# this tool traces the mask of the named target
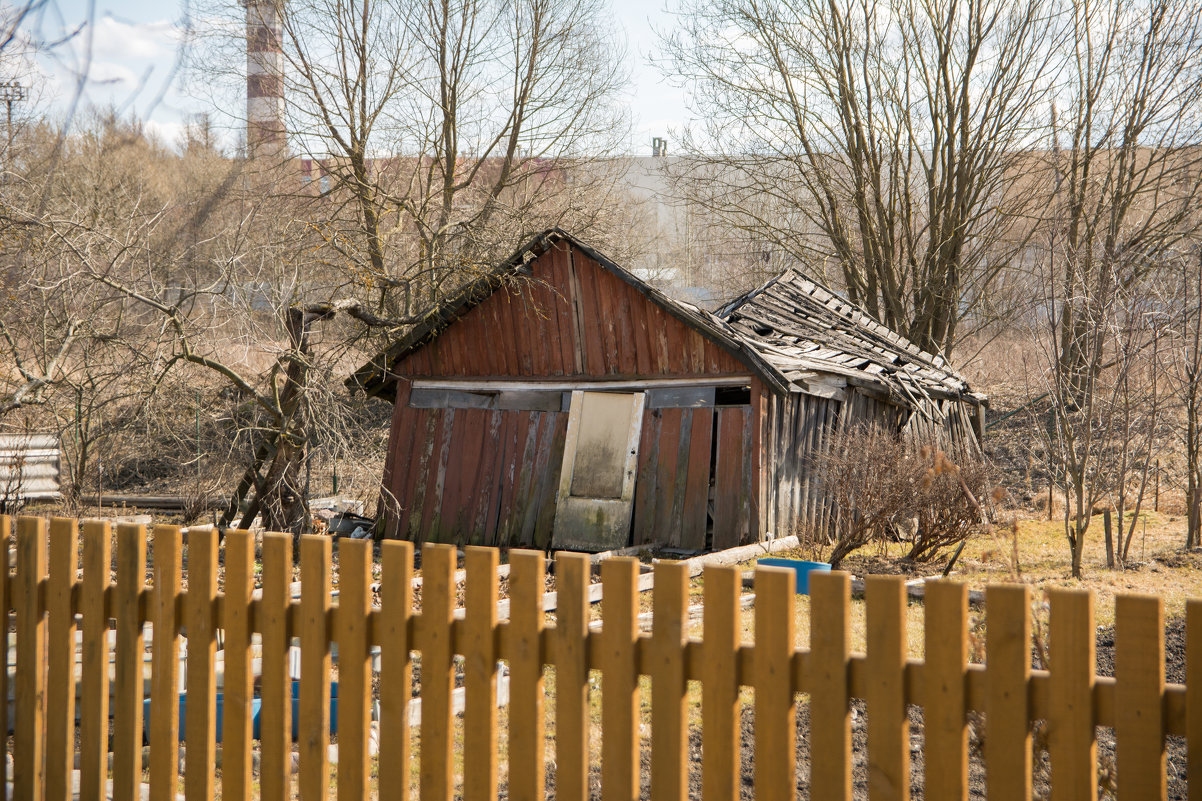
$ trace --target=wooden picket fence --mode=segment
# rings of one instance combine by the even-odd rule
[[[16,625],[4,628],[4,651],[16,632],[12,796],[19,801],[69,801],[77,731],[80,801],[133,800],[146,780],[150,801],[173,801],[179,789],[177,692],[180,636],[187,636],[183,796],[189,801],[212,801],[215,791],[215,645],[219,628],[224,634],[223,757],[219,788],[224,801],[258,798],[281,801],[293,796],[289,644],[300,637],[298,772],[294,791],[301,801],[364,801],[378,788],[378,798],[408,801],[414,789],[426,800],[496,798],[498,791],[498,659],[508,663],[507,794],[511,799],[544,799],[547,767],[544,701],[553,702],[554,796],[579,801],[590,796],[590,670],[600,670],[600,796],[606,801],[629,801],[640,794],[640,676],[650,676],[650,797],[680,801],[689,795],[689,681],[700,681],[701,795],[707,801],[739,798],[742,783],[740,687],[754,688],[754,796],[765,801],[797,796],[796,715],[801,694],[809,694],[809,798],[839,800],[853,797],[852,699],[863,699],[866,709],[868,798],[909,798],[911,756],[908,703],[923,707],[924,797],[932,800],[968,798],[970,712],[983,713],[984,763],[990,799],[1031,799],[1033,721],[1045,721],[1053,799],[1095,799],[1098,791],[1097,726],[1114,727],[1118,797],[1126,801],[1166,797],[1166,735],[1186,736],[1191,799],[1202,796],[1202,678],[1165,686],[1162,601],[1145,595],[1117,598],[1116,677],[1096,677],[1093,597],[1086,591],[1052,590],[1048,642],[1051,671],[1032,670],[1031,591],[1020,584],[987,589],[986,664],[969,664],[968,590],[952,581],[926,585],[924,661],[907,660],[906,589],[897,577],[867,580],[867,655],[850,652],[850,577],[841,573],[812,576],[811,647],[795,644],[793,573],[763,568],[755,574],[754,645],[742,642],[739,570],[712,566],[704,572],[703,639],[688,637],[689,575],[682,563],[656,564],[652,633],[640,633],[636,561],[616,558],[602,563],[602,626],[590,627],[588,557],[563,553],[554,558],[558,602],[552,626],[543,612],[544,554],[510,551],[509,619],[498,620],[498,551],[466,549],[465,613],[456,612],[455,548],[428,544],[423,553],[420,614],[413,609],[413,547],[407,542],[382,542],[378,606],[372,602],[372,543],[345,539],[338,543],[338,597],[332,604],[332,541],[313,535],[300,541],[301,598],[292,599],[292,538],[264,534],[258,582],[253,536],[230,532],[221,547],[214,531],[192,530],[186,547],[187,591],[182,591],[184,544],[176,526],[153,529],[153,583],[146,583],[147,532],[139,525],[116,528],[116,582],[111,580],[111,528],[93,520],[82,525],[82,580],[77,522],[26,517],[16,523],[16,571],[0,571],[0,594]],[[252,632],[262,635],[260,766],[252,771]],[[414,652],[421,654],[417,781],[412,782],[409,710]],[[336,790],[331,790],[330,721],[331,642],[338,650]],[[370,757],[372,646],[379,646],[379,759]],[[1202,602],[1187,609],[1187,662],[1202,666]],[[466,705],[459,744],[452,704],[457,655],[462,655]],[[151,623],[150,727],[143,733],[145,622]],[[78,722],[73,689],[77,641],[83,652]],[[11,547],[11,521],[0,516],[0,546]],[[544,666],[554,668],[554,692],[544,692]],[[462,778],[457,783],[455,749],[462,748]],[[218,592],[218,564],[224,565],[224,592]],[[109,653],[108,629],[115,623],[115,649]],[[145,733],[150,764],[142,765]]]

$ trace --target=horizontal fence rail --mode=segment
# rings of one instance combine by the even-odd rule
[[[758,800],[798,797],[798,708],[809,705],[807,797],[824,800],[853,798],[853,718],[866,714],[867,798],[909,799],[913,758],[910,705],[922,707],[923,798],[967,799],[972,749],[979,748],[989,799],[1031,799],[1035,737],[1045,741],[1052,799],[1097,799],[1100,780],[1097,727],[1114,728],[1118,799],[1166,798],[1166,737],[1185,737],[1190,798],[1202,793],[1202,625],[1202,602],[1187,603],[1187,684],[1165,684],[1163,601],[1148,595],[1116,598],[1115,677],[1096,676],[1093,597],[1087,590],[1051,590],[1045,645],[1049,670],[1032,669],[1032,591],[1022,584],[987,588],[983,665],[971,663],[968,589],[948,580],[926,584],[922,660],[909,659],[905,585],[898,577],[869,577],[865,590],[867,654],[851,652],[851,579],[841,572],[811,576],[810,647],[796,644],[794,574],[776,567],[756,570],[753,644],[744,641],[740,570],[710,565],[703,574],[702,638],[690,637],[689,574],[681,563],[655,565],[651,630],[640,627],[638,561],[619,557],[601,562],[601,626],[590,620],[590,559],[562,552],[553,560],[558,603],[553,617],[541,611],[547,565],[541,552],[509,550],[509,619],[498,619],[498,550],[467,548],[463,587],[456,583],[457,552],[451,545],[424,546],[419,612],[415,607],[413,545],[403,541],[339,540],[313,535],[299,538],[299,598],[294,591],[293,537],[264,533],[259,557],[251,533],[192,529],[185,543],[178,526],[110,526],[105,522],[21,517],[16,523],[0,515],[0,546],[17,551],[15,569],[0,572],[0,596],[13,624],[3,632],[10,667],[0,679],[0,719],[12,719],[12,795],[20,801],[70,801],[76,779],[80,801],[137,798],[144,783],[149,800],[244,801],[406,799],[496,798],[504,775],[508,798],[583,799],[688,798],[692,770],[705,801],[739,798],[745,790],[741,749],[752,749],[751,787]],[[745,739],[742,688],[751,688],[752,738]],[[223,681],[218,715],[217,648],[220,640]],[[499,712],[499,682],[507,676],[508,706]],[[215,771],[218,723],[223,757]]]

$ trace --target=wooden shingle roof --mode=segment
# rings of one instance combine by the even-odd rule
[[[824,394],[833,386],[857,386],[909,407],[926,398],[956,398],[981,403],[985,396],[970,392],[968,385],[942,357],[923,350],[870,317],[866,312],[830,291],[790,270],[712,313],[668,296],[565,232],[553,228],[532,239],[492,271],[471,283],[427,313],[424,320],[361,368],[346,383],[374,395],[387,392],[395,379],[392,366],[439,335],[444,328],[510,281],[528,273],[527,264],[559,241],[568,243],[641,292],[646,299],[722,345],[777,392],[797,391]]]
[[[967,382],[940,356],[926,351],[872,318],[858,306],[791,270],[718,309],[717,316],[802,392],[833,377],[838,382],[882,392],[898,402],[913,402],[925,397],[937,399],[957,398],[982,403],[985,396],[972,392]]]

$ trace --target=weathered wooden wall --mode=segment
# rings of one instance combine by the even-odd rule
[[[636,487],[633,530],[635,543],[658,542],[687,549],[728,548],[754,539],[759,530],[751,525],[753,411],[751,405],[713,408],[670,408],[650,410],[645,414]],[[707,542],[707,514],[712,514],[714,522],[711,541]],[[710,482],[711,468],[714,480],[711,499]]]
[[[497,291],[393,367],[397,376],[482,377],[594,377],[598,378],[748,374],[748,368],[722,347],[648,299],[645,294],[564,241],[531,262],[532,276]]]
[[[855,425],[877,426],[886,431],[900,433],[918,444],[929,444],[952,453],[962,453],[966,449],[979,453],[979,446],[966,404],[952,400],[923,402],[918,410],[911,411],[848,387],[844,400],[828,399],[802,394],[791,394],[785,397],[770,396],[767,406],[766,422],[768,433],[766,480],[769,498],[765,527],[777,536],[797,535],[802,538],[824,538],[833,533],[832,526],[837,525],[831,505],[824,493],[821,473],[813,468],[814,461],[830,451],[833,434]]]
[[[778,537],[794,535],[804,538],[825,536],[830,519],[831,509],[824,493],[820,474],[812,468],[813,460],[829,450],[833,433],[839,424],[843,401],[795,393],[786,396],[771,396],[767,412],[768,440],[768,472],[766,479],[769,488],[768,527]]]
[[[386,469],[387,488],[393,497],[387,501],[386,533],[389,537],[423,541],[504,546],[516,545],[546,547],[551,541],[555,496],[567,427],[568,412],[506,410],[413,408],[408,405],[409,381],[399,382],[389,463]]]
[[[561,242],[531,263],[531,279],[499,290],[395,366],[398,389],[385,475],[386,536],[415,540],[545,548],[550,542],[568,418],[568,411],[411,408],[409,379],[434,378],[537,381],[689,378],[747,376],[750,369],[723,348],[652,302],[641,292],[582,253]],[[763,527],[753,524],[753,406],[649,409],[644,416],[633,517],[634,542],[665,542],[680,548],[707,548],[707,514],[714,516],[713,547],[725,547],[756,539]],[[711,505],[710,476],[715,483]]]

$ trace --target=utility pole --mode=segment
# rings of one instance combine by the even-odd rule
[[[7,109],[7,152],[11,151],[13,139],[12,114],[14,103],[26,100],[28,96],[28,89],[16,80],[0,83],[0,99],[5,102]]]

